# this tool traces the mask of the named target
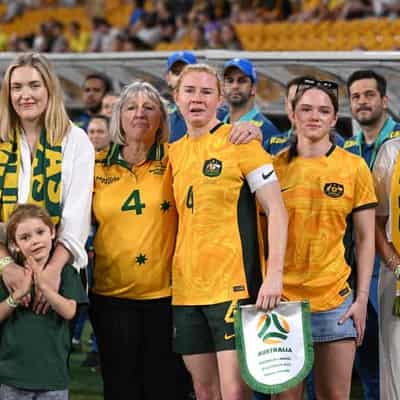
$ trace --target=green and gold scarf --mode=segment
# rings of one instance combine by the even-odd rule
[[[32,164],[31,173],[31,183],[28,203],[35,204],[44,208],[48,211],[54,223],[58,225],[61,214],[61,184],[62,152],[61,141],[52,146],[49,141],[44,130],[43,130],[40,137]],[[9,142],[0,143],[0,218],[2,222],[7,222],[18,201],[18,181],[21,164],[21,153],[20,132],[15,132],[13,141]]]

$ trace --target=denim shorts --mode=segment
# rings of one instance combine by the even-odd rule
[[[353,294],[350,294],[341,305],[336,308],[327,311],[311,313],[312,338],[314,343],[331,342],[346,339],[353,339],[357,336],[355,327],[352,318],[347,319],[342,325],[338,323],[343,314],[345,314],[352,304],[353,300]]]

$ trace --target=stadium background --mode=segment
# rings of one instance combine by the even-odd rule
[[[189,24],[187,31],[178,41],[159,41],[150,51],[110,52],[48,53],[61,80],[68,109],[73,116],[81,107],[81,89],[85,76],[94,72],[103,72],[112,79],[114,90],[118,91],[126,84],[137,79],[149,81],[163,92],[167,89],[164,78],[166,58],[175,50],[194,50],[199,60],[221,68],[226,60],[236,57],[247,58],[253,61],[258,73],[257,92],[257,103],[282,132],[289,127],[284,111],[285,83],[299,75],[313,75],[320,79],[337,81],[340,86],[340,118],[337,131],[349,137],[356,128],[351,119],[345,85],[347,77],[355,70],[362,68],[373,69],[385,76],[388,81],[389,112],[395,119],[399,119],[400,73],[400,54],[397,50],[400,46],[400,21],[392,15],[382,17],[375,14],[368,14],[358,18],[322,18],[317,15],[307,20],[291,21],[279,16],[273,19],[258,18],[250,22],[232,21],[243,51],[229,50],[224,47],[210,50],[206,45],[201,49],[197,49],[192,37]],[[0,77],[2,77],[7,66],[15,56],[15,51],[28,50],[24,46],[35,37],[41,24],[58,21],[65,27],[73,21],[78,22],[87,37],[89,49],[90,36],[95,29],[93,17],[105,18],[113,30],[124,32],[135,9],[135,2],[126,0],[88,1],[71,1],[33,0],[10,19],[6,18],[10,1],[4,0],[0,7],[1,22],[0,27]],[[80,367],[83,354],[73,354],[71,358],[72,371],[71,400],[100,399],[101,382],[98,371]],[[156,1],[146,0],[143,8],[146,13],[157,12]],[[361,388],[355,381],[351,399],[361,399]],[[333,3],[313,1],[292,1],[293,4],[303,3],[310,8],[310,4]],[[214,0],[217,15],[224,1]],[[243,2],[238,1],[245,10],[251,6],[251,1]],[[193,7],[208,2],[192,0]],[[263,2],[255,1],[261,11]],[[293,8],[293,13],[302,11],[298,4],[299,9]],[[65,32],[65,39],[70,40],[69,32]],[[353,3],[338,1],[339,5]],[[279,1],[264,4],[283,4]],[[62,7],[57,3],[70,4]]]

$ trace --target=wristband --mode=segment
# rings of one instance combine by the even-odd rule
[[[13,258],[9,256],[5,256],[5,257],[0,258],[0,274],[6,266],[14,262]]]
[[[17,308],[19,304],[13,299],[12,295],[9,295],[6,300],[6,304],[12,308]]]

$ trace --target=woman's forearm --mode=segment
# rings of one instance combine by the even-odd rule
[[[274,182],[259,189],[256,193],[258,202],[260,203],[265,212],[268,217],[268,266],[269,272],[279,272],[282,274],[283,270],[284,260],[287,242],[288,215],[281,196],[279,183]]]
[[[53,268],[59,272],[61,275],[61,272],[66,264],[70,262],[71,258],[71,256],[70,252],[66,249],[62,243],[58,242],[57,243],[53,253],[50,259],[47,264],[47,268]]]
[[[70,320],[75,316],[77,306],[76,301],[66,298],[62,296],[51,288],[42,288],[42,293],[46,300],[54,311],[60,315],[63,319]]]
[[[269,209],[268,222],[268,266],[271,270],[271,271],[283,273],[284,260],[287,242],[287,231],[288,219],[286,209],[278,205]]]
[[[353,217],[355,226],[356,257],[357,263],[357,300],[362,299],[366,301],[368,300],[370,282],[372,274],[375,256],[375,234],[374,230],[375,224],[375,212],[373,208],[369,210],[363,210],[355,213]]]

